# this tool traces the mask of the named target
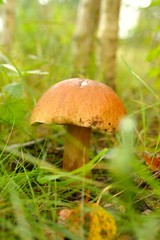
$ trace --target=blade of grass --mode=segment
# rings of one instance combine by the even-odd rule
[[[34,239],[32,235],[31,228],[31,227],[27,219],[26,218],[24,210],[24,206],[16,189],[16,183],[12,180],[10,180],[10,184],[9,189],[11,189],[13,190],[9,192],[10,194],[10,198],[14,212],[14,214],[17,224],[14,231],[15,231],[18,236],[22,239],[27,240],[32,240]]]
[[[125,60],[123,56],[121,56],[122,59],[125,65],[131,74],[133,76],[143,84],[143,86],[145,86],[148,91],[151,92],[154,97],[158,100],[160,100],[160,98],[157,94],[156,92],[155,94],[155,92],[142,78],[136,74]]]
[[[18,149],[14,149],[9,147],[10,146],[5,146],[5,149],[3,145],[0,145],[0,150],[7,153],[12,154],[18,158],[22,158],[23,160],[32,164],[35,166],[39,167],[41,169],[45,170],[54,175],[47,175],[42,177],[40,176],[36,179],[42,184],[43,184],[49,181],[61,178],[66,178],[70,179],[67,181],[73,181],[73,179],[77,181],[82,181],[83,177],[73,174],[75,172],[65,172],[60,169],[54,165],[47,162],[43,160],[39,159],[35,157],[30,154],[20,152]],[[97,182],[87,178],[84,178],[85,182],[92,185],[101,185],[101,184]],[[66,184],[68,184],[67,182]]]

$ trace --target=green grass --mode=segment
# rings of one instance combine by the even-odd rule
[[[48,163],[47,153],[45,147],[42,148],[41,157],[37,158],[27,153],[25,149],[18,147],[1,146],[1,177],[0,188],[1,192],[0,197],[1,204],[0,211],[1,232],[0,235],[1,239],[47,239],[49,234],[57,235],[57,240],[60,233],[62,232],[71,239],[77,239],[70,234],[63,225],[57,222],[57,212],[64,208],[73,208],[78,204],[74,195],[76,193],[82,193],[79,203],[84,200],[84,193],[89,187],[91,192],[91,202],[97,202],[113,214],[117,222],[119,235],[124,233],[130,235],[136,239],[158,239],[159,229],[159,205],[160,189],[158,180],[138,157],[135,151],[137,143],[137,139],[134,124],[130,119],[126,119],[122,126],[122,129],[117,136],[117,147],[109,151],[104,149],[96,156],[93,159],[84,169],[76,171],[78,173],[65,173],[60,168],[56,167],[56,163]],[[93,169],[93,180],[88,180],[83,177],[83,173]]]

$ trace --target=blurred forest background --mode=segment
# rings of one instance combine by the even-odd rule
[[[82,194],[82,182],[75,183],[75,177],[59,172],[55,166],[61,167],[65,131],[62,126],[45,126],[31,127],[29,121],[32,109],[41,95],[51,86],[60,81],[74,77],[83,77],[106,83],[114,88],[126,106],[128,114],[134,122],[134,128],[130,121],[126,132],[116,136],[110,136],[95,132],[92,136],[90,158],[94,160],[89,167],[97,161],[104,161],[105,165],[104,169],[96,170],[93,176],[94,182],[91,186],[91,200],[105,206],[113,206],[112,212],[118,224],[118,239],[131,240],[159,240],[159,211],[160,207],[159,170],[160,162],[159,158],[160,146],[160,0],[113,0],[97,0],[0,0],[0,148],[1,152],[0,175],[0,239],[22,239],[27,240],[42,239],[61,240],[60,235],[54,239],[55,229],[62,230],[67,239],[79,240],[66,231],[64,225],[60,226],[57,222],[57,211],[64,207],[75,207],[73,195],[78,191]],[[116,147],[119,151],[115,158],[120,161],[113,164],[105,159],[103,149]],[[156,160],[156,165],[149,171],[145,164],[142,155],[146,152],[157,158],[147,157],[147,161]],[[117,4],[114,9],[105,4]],[[134,163],[131,167],[127,168],[125,164]],[[125,238],[119,238],[125,233]],[[46,161],[52,164],[47,166]],[[73,181],[75,185],[69,185]],[[98,182],[102,184],[99,188]]]
[[[98,29],[95,28],[91,44],[96,46],[89,50],[84,50],[82,63],[87,61],[87,68],[76,67],[78,61],[74,57],[74,36],[77,27],[76,23],[79,0],[45,0],[38,1],[13,0],[11,1],[1,1],[0,11],[1,15],[0,21],[1,41],[1,53],[0,57],[1,65],[0,71],[1,77],[1,98],[4,98],[4,102],[0,109],[1,113],[0,121],[4,124],[13,124],[13,119],[15,119],[15,127],[17,123],[28,125],[29,116],[33,103],[48,87],[61,80],[78,76],[82,76],[104,82],[103,74],[101,74],[102,64],[98,65],[97,54],[97,33]],[[159,28],[159,12],[160,8],[159,1],[122,1],[120,10],[119,23],[120,27],[119,31],[117,48],[115,50],[117,58],[116,65],[115,82],[117,91],[122,97],[126,103],[128,110],[133,112],[146,105],[154,104],[155,100],[154,97],[159,94],[160,88],[159,52],[160,50],[159,43],[160,39]],[[6,92],[17,97],[8,104],[7,96],[3,96]],[[83,39],[80,49],[84,49]],[[132,69],[139,77],[131,73]],[[106,83],[112,87],[112,81]],[[5,110],[13,108],[9,113]],[[12,105],[12,101],[16,101],[16,104]],[[147,122],[154,118],[147,118]],[[98,16],[95,16],[96,20],[98,23]],[[155,90],[156,93],[152,94]]]

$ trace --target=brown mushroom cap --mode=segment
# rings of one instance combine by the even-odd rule
[[[74,79],[65,80],[54,85],[45,92],[39,100],[37,104],[34,108],[30,120],[31,124],[38,123],[44,123],[48,124],[52,123],[61,124],[71,124],[76,125],[82,127],[93,127],[97,129],[104,130],[109,132],[113,132],[118,129],[118,124],[121,118],[125,115],[126,111],[124,106],[122,102],[115,92],[111,88],[104,84],[92,80],[86,79],[72,78]]]

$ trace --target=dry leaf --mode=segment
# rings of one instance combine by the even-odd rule
[[[59,218],[59,220],[65,221],[67,218],[68,220],[68,218],[72,212],[73,210],[74,209],[70,209],[64,208],[66,209],[62,209],[58,214]]]
[[[145,162],[147,166],[149,166],[150,169],[155,172],[158,173],[158,177],[160,177],[160,172],[159,174],[160,168],[160,153],[155,154],[147,153],[143,153],[143,157]]]

